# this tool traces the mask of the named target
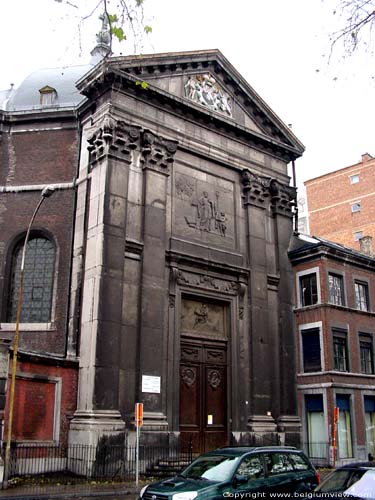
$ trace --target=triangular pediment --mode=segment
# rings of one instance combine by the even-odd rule
[[[169,95],[184,106],[194,108],[196,113],[210,114],[210,118],[225,121],[228,126],[236,127],[253,134],[261,140],[279,144],[281,148],[286,147],[290,154],[291,159],[298,157],[303,153],[304,147],[292,132],[218,50],[186,52],[120,57],[110,59],[108,69],[112,68],[117,73],[135,79],[140,85],[162,93],[164,99]]]

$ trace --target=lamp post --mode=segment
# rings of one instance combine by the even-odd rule
[[[12,430],[14,406],[16,372],[17,364],[17,358],[19,338],[19,326],[21,314],[23,287],[25,262],[27,246],[32,225],[39,210],[45,198],[51,197],[55,189],[49,185],[42,190],[41,196],[35,209],[28,226],[22,251],[20,274],[20,279],[18,293],[17,311],[13,349],[13,354],[11,374],[10,396],[9,403],[9,411],[8,420],[7,439],[5,453],[3,488],[7,488],[8,484],[10,454]]]

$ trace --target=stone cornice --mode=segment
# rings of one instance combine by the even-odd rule
[[[95,72],[89,75],[86,82],[82,79],[79,84],[80,91],[94,101],[112,88],[125,92],[152,105],[161,106],[168,112],[183,115],[185,119],[204,124],[223,132],[237,140],[245,141],[249,146],[288,162],[301,156],[304,147],[295,138],[294,142],[281,133],[268,135],[257,132],[240,125],[230,118],[214,112],[184,98],[173,95],[147,82],[147,89],[142,88],[139,78],[110,65],[98,69],[98,75],[95,79]],[[269,120],[265,112],[266,106],[263,102],[263,108],[255,111],[251,116],[259,123],[259,115],[263,121]],[[249,106],[255,106],[254,101],[247,98],[245,108]],[[263,122],[262,129],[270,133],[266,126]],[[267,113],[272,114],[271,110],[267,106]]]

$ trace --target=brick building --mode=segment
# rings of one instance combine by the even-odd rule
[[[306,451],[317,462],[326,463],[332,441],[334,407],[339,407],[338,436],[338,463],[349,461],[367,459],[368,453],[375,457],[375,372],[374,368],[375,302],[375,291],[374,258],[332,242],[317,238],[302,236],[294,240],[292,249],[289,254],[295,273],[297,356],[297,384],[299,413],[301,417]]]
[[[306,188],[310,234],[327,239],[358,250],[360,249],[360,240],[364,237],[370,236],[373,240],[375,236],[375,221],[373,215],[375,211],[375,158],[366,153],[362,155],[361,162],[356,164],[309,180],[304,183]]]
[[[290,187],[286,164],[300,156],[304,147],[218,50],[108,58],[86,67],[39,71],[27,78],[18,90],[7,92],[1,115],[1,208],[0,281],[2,301],[1,338],[13,339],[20,250],[30,216],[45,184],[55,186],[55,194],[43,203],[34,225],[28,253],[29,276],[24,295],[14,437],[19,440],[51,440],[94,445],[106,439],[120,443],[134,428],[134,402],[144,402],[143,440],[150,443],[192,439],[196,452],[231,442],[248,442],[250,438],[276,435],[288,443],[299,442],[300,426],[296,405],[293,322],[292,268],[287,255],[291,235],[295,189]],[[30,418],[24,418],[26,405],[30,410]]]

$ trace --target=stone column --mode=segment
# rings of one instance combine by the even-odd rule
[[[88,139],[90,155],[89,165],[91,182],[88,187],[85,238],[86,246],[83,261],[83,279],[82,310],[80,328],[80,362],[77,410],[70,426],[69,443],[95,444],[104,439],[109,439],[113,442],[124,440],[125,424],[119,411],[119,389],[120,341],[122,318],[123,284],[129,166],[132,161],[132,151],[139,146],[140,129],[115,120],[108,111],[95,125],[95,130]]]
[[[142,154],[141,161],[143,165],[144,177],[144,205],[143,238],[144,247],[142,259],[141,292],[141,305],[139,347],[139,401],[144,402],[144,421],[143,432],[150,430],[161,430],[167,428],[166,411],[166,357],[168,294],[168,284],[166,280],[166,251],[167,247],[166,224],[167,185],[171,171],[171,167],[177,147],[177,142],[166,140],[153,134],[149,131],[144,131],[142,138]],[[156,381],[160,381],[160,392],[142,392],[142,381],[146,377],[154,377]]]
[[[269,179],[245,170],[242,175],[242,189],[243,205],[246,211],[249,253],[248,258],[250,273],[250,281],[249,286],[250,294],[248,331],[250,350],[250,392],[249,399],[250,403],[248,423],[249,430],[258,434],[268,434],[276,431],[276,425],[274,417],[274,410],[278,400],[277,384],[278,372],[278,348],[274,330],[278,322],[276,303],[268,294],[268,278],[269,268],[273,266],[273,260],[272,223],[269,208],[270,202]]]

